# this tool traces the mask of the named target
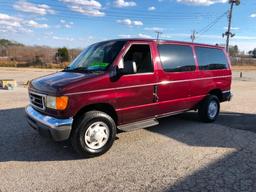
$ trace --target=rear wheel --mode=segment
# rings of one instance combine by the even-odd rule
[[[201,120],[205,122],[214,122],[217,118],[219,114],[220,108],[220,103],[218,97],[217,97],[214,95],[209,95],[203,100],[199,107],[198,113]]]
[[[99,111],[89,111],[82,116],[77,122],[74,126],[74,130],[71,137],[72,147],[80,154],[89,157],[96,156],[100,155],[108,151],[111,147],[115,139],[116,133],[116,125],[113,119],[107,114],[103,112]]]

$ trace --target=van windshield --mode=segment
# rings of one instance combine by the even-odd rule
[[[83,51],[69,66],[64,69],[64,71],[72,71],[91,72],[95,71],[97,72],[106,71],[109,66],[113,63],[118,54],[121,50],[126,42],[127,41],[121,40],[117,40],[119,41],[110,41],[97,43],[90,46]]]

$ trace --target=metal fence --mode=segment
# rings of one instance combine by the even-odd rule
[[[256,67],[256,58],[244,57],[231,57],[231,61],[232,65],[255,65]]]

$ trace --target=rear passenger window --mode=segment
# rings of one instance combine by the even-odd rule
[[[227,69],[228,65],[227,59],[223,51],[224,50],[212,48],[196,47],[196,52],[198,60],[200,70],[214,70]]]
[[[194,71],[196,68],[193,53],[192,48],[189,46],[177,45],[163,44],[158,46],[160,57],[164,71],[169,72],[179,72]]]

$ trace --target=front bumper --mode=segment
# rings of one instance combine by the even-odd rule
[[[27,120],[30,126],[38,131],[40,134],[45,135],[49,135],[56,141],[63,141],[68,139],[70,135],[72,127],[73,119],[74,118],[64,119],[59,119],[49,116],[44,115],[35,110],[32,106],[28,105],[25,110],[27,116]]]

